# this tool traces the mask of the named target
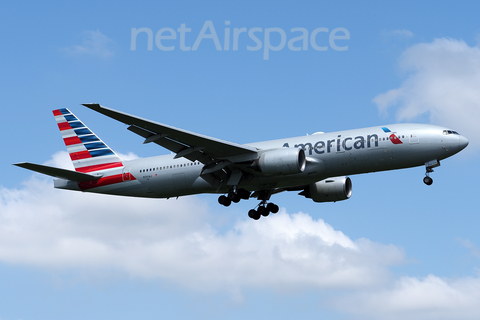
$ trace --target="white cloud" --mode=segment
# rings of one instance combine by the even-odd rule
[[[429,275],[425,278],[407,277],[402,277],[396,280],[392,286],[371,292],[363,292],[346,299],[342,298],[336,301],[337,307],[346,309],[352,313],[372,319],[477,319],[480,312],[480,306],[478,302],[480,298],[480,277],[472,278],[468,277],[455,279],[443,279],[433,275]]]
[[[85,55],[98,56],[104,58],[108,58],[114,54],[112,47],[113,43],[113,40],[109,38],[97,30],[98,31],[84,31],[83,36],[83,40],[81,45],[74,45],[63,49],[67,54],[76,56],[81,55]]]
[[[172,200],[136,199],[77,193],[52,189],[50,181],[33,177],[21,190],[2,188],[0,207],[0,260],[9,263],[17,263],[50,268],[81,268],[108,270],[113,269],[122,271],[126,275],[145,278],[162,278],[201,290],[237,290],[243,287],[342,287],[349,288],[376,285],[389,277],[387,266],[403,262],[403,251],[394,246],[375,243],[365,239],[353,241],[321,220],[313,220],[309,215],[301,213],[290,215],[283,211],[276,215],[259,221],[245,220],[237,222],[232,230],[221,234],[208,223],[207,206],[196,197],[188,197]]]
[[[70,158],[69,153],[66,151],[57,151],[52,157],[52,158],[44,163],[46,165],[70,170],[74,170],[74,167],[71,159]]]
[[[460,40],[441,38],[429,43],[416,44],[404,51],[400,59],[400,67],[407,75],[400,87],[376,96],[373,100],[381,112],[386,112],[391,108],[396,107],[396,116],[399,121],[411,121],[426,113],[429,117],[432,123],[448,126],[460,132],[470,139],[470,144],[477,148],[480,147],[480,141],[475,139],[480,133],[480,127],[477,122],[480,117],[480,68],[480,47],[469,47],[464,41]]]

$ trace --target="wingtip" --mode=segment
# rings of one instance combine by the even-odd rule
[[[29,165],[33,164],[29,162],[21,162],[12,164],[13,165],[21,168],[30,169],[28,168],[29,166]]]
[[[86,104],[81,104],[84,106],[91,109],[96,109],[101,108],[100,104],[96,103],[84,103]]]

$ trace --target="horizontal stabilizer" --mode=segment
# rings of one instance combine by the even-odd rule
[[[25,162],[17,163],[13,165],[30,170],[50,176],[67,180],[78,181],[78,182],[83,181],[94,181],[99,179],[104,175],[92,175],[64,169],[58,168],[42,165]]]

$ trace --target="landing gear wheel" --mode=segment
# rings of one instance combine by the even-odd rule
[[[221,195],[220,197],[219,195],[218,202],[219,204],[224,205],[224,204],[227,200],[227,197],[225,195]]]
[[[266,209],[267,207],[267,210],[274,214],[275,214],[279,211],[279,207],[273,203],[268,203]]]
[[[264,206],[260,206],[258,209],[258,213],[265,217],[267,217],[270,213],[270,211],[265,207]]]
[[[230,206],[231,202],[231,200],[224,195],[221,195],[218,199],[219,204],[221,204],[225,206],[226,207]]]
[[[230,191],[227,196],[228,199],[235,203],[238,203],[241,199],[241,198],[240,194],[233,191]]]
[[[241,197],[237,194],[235,194],[234,199],[233,197],[232,202],[237,203],[241,200]]]
[[[254,209],[252,209],[248,212],[248,216],[253,219],[256,220],[258,220],[260,218],[260,214]]]
[[[423,182],[427,185],[429,186],[433,184],[433,179],[431,177],[427,176],[425,178],[424,176]]]

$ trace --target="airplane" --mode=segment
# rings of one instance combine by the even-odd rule
[[[143,143],[154,143],[167,149],[176,154],[129,160],[123,160],[86,126],[67,108],[52,110],[73,165],[76,171],[25,162],[14,165],[54,177],[54,188],[113,195],[152,198],[167,198],[206,193],[219,194],[218,202],[227,207],[244,199],[256,198],[261,202],[247,213],[254,220],[279,212],[279,206],[269,201],[272,195],[285,191],[294,191],[316,202],[334,202],[349,199],[352,193],[352,183],[349,175],[425,166],[426,172],[423,181],[427,186],[434,182],[430,175],[435,167],[440,166],[440,161],[457,153],[468,145],[468,140],[456,131],[435,125],[406,123],[326,133],[320,132],[305,136],[245,144],[239,144],[210,137],[107,108],[96,103],[82,104],[90,109],[128,125],[129,130],[145,139]]]

